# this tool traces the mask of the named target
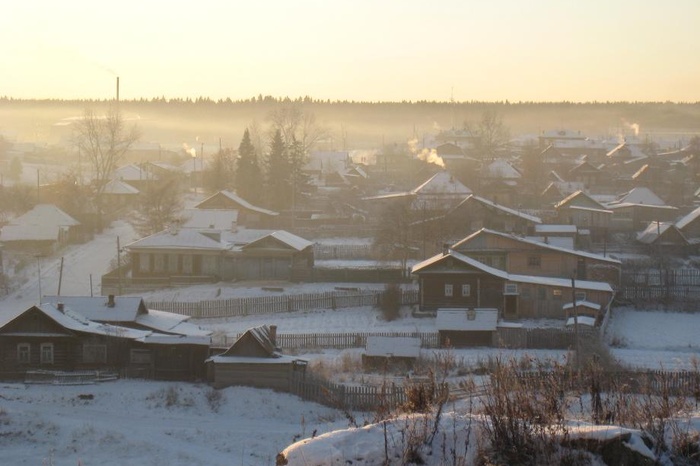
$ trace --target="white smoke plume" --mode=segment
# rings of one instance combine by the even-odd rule
[[[419,153],[417,155],[417,159],[425,161],[428,163],[435,164],[445,169],[445,164],[443,160],[437,153],[435,149],[424,149]]]
[[[183,151],[187,153],[192,157],[195,158],[197,157],[197,153],[195,148],[191,148],[187,143],[183,143],[182,145],[183,147]]]

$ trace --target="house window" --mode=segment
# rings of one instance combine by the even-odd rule
[[[193,270],[193,256],[189,254],[184,254],[186,255],[182,255],[182,273],[185,274],[192,274]]]
[[[541,267],[541,257],[538,255],[530,255],[532,256],[528,256],[527,263],[529,267],[537,267],[537,268]]]
[[[452,297],[453,295],[453,285],[451,284],[445,284],[444,287],[444,295],[447,297]]]
[[[53,364],[54,360],[54,347],[53,343],[42,343],[40,346],[40,360],[41,364]]]
[[[90,344],[83,344],[83,363],[106,363],[107,359],[106,354],[106,345]]]
[[[575,300],[578,301],[585,301],[586,299],[586,292],[583,292],[577,291],[575,295]]]
[[[561,299],[562,295],[562,290],[560,289],[554,289],[552,293],[554,298],[558,300]]]
[[[130,354],[130,360],[131,364],[151,364],[151,353],[149,350],[139,349],[131,349]]]
[[[165,269],[165,255],[163,254],[155,254],[153,255],[154,259],[154,271],[157,272],[163,272]]]
[[[139,271],[142,272],[150,272],[150,263],[151,261],[150,254],[139,254]]]
[[[504,294],[512,295],[517,294],[518,294],[518,288],[517,283],[506,283],[505,286],[504,290]]]
[[[470,284],[463,284],[462,287],[461,293],[462,297],[469,297],[471,294],[471,288]]]
[[[17,345],[17,357],[18,363],[26,364],[30,363],[31,348],[29,343],[21,343]]]

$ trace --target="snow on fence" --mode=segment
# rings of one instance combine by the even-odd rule
[[[372,411],[381,408],[394,408],[407,403],[406,386],[389,383],[376,386],[353,386],[333,383],[307,372],[306,374],[297,374],[293,376],[290,385],[290,392],[305,400],[317,402],[338,409]],[[439,392],[435,394],[436,398],[449,395],[449,388],[447,384],[442,384],[437,387]]]
[[[374,258],[371,244],[330,244],[316,243],[313,248],[314,250],[314,260],[350,260],[365,259],[369,260]]]
[[[285,349],[326,348],[342,349],[353,348],[364,348],[368,337],[374,336],[389,337],[412,337],[421,339],[421,347],[426,348],[438,348],[440,344],[439,335],[437,332],[395,332],[359,333],[319,333],[297,334],[277,334],[276,339],[277,347]],[[238,339],[240,335],[225,335],[213,337],[212,345],[220,347],[229,347]]]
[[[323,309],[333,309],[353,307],[376,306],[379,302],[382,290],[375,291],[343,292],[336,291],[291,295],[285,295],[209,300],[193,302],[159,301],[148,301],[145,305],[150,309],[161,310],[191,316],[197,318],[215,318],[279,313]],[[401,305],[412,305],[418,303],[418,290],[402,290],[401,295]]]

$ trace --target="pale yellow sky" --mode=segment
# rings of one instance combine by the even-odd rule
[[[633,1],[623,0],[435,0],[431,1],[405,0],[252,0],[248,3],[230,0],[116,0],[18,0],[0,5],[0,95],[16,98],[113,98],[119,75],[121,99],[172,97],[248,98],[260,94],[280,97],[309,95],[316,98],[383,101],[414,100],[454,100],[570,101],[700,101],[700,0]]]

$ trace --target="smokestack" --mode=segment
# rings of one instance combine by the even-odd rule
[[[120,98],[119,94],[120,86],[119,81],[119,77],[117,77],[116,80],[116,100],[118,103]]]

